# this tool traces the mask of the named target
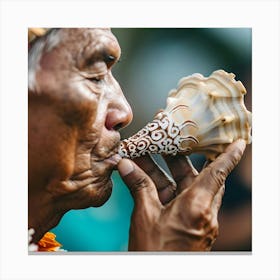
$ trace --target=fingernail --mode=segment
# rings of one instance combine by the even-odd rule
[[[123,159],[119,161],[118,168],[119,172],[122,177],[126,176],[131,173],[134,169],[134,167],[131,161],[127,159]]]

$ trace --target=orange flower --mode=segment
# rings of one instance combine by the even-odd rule
[[[42,251],[46,252],[53,251],[57,251],[62,245],[55,240],[56,235],[50,232],[47,232],[43,237],[38,243],[38,251]]]

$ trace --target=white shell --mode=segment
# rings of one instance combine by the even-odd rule
[[[169,154],[174,155],[178,153],[187,155],[196,152],[205,154],[208,159],[213,160],[218,154],[222,153],[227,145],[237,139],[241,138],[246,140],[247,144],[251,143],[251,113],[246,108],[244,104],[244,97],[246,90],[241,82],[234,79],[235,75],[218,69],[207,78],[198,73],[181,79],[178,84],[178,88],[170,91],[167,100],[167,105],[165,109],[160,111],[151,122],[134,135],[129,138],[122,141],[120,146],[119,153],[122,157],[128,157],[130,158],[139,157],[147,153]]]

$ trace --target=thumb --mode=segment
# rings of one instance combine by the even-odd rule
[[[146,205],[150,207],[155,204],[160,206],[160,202],[156,188],[151,178],[139,167],[132,161],[128,159],[122,159],[118,164],[117,168],[123,180],[128,187],[134,199],[136,205]]]

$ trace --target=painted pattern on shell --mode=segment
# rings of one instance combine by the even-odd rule
[[[149,123],[143,128],[134,135],[127,140],[123,140],[121,143],[119,153],[122,157],[126,157],[133,158],[142,156],[148,153],[157,153],[169,155],[175,155],[179,152],[183,152],[187,154],[190,154],[192,150],[190,146],[183,149],[181,145],[183,141],[189,141],[194,143],[198,143],[197,139],[191,135],[186,136],[182,136],[180,132],[183,127],[189,126],[198,127],[195,123],[191,121],[185,121],[179,125],[175,124],[172,119],[171,115],[181,107],[188,108],[188,106],[179,105],[168,112],[162,112],[157,115],[153,121]]]

